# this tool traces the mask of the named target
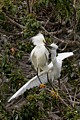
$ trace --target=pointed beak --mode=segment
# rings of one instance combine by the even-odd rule
[[[45,45],[48,49],[52,49],[52,46],[45,44]]]

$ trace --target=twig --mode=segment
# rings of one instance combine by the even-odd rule
[[[74,102],[72,101],[70,101],[67,96],[66,99],[70,104],[72,108],[73,107],[72,103]],[[62,91],[60,91],[64,94],[62,95],[67,95]]]
[[[74,38],[74,42],[76,39],[76,28],[77,22],[76,9],[76,0],[74,0],[73,3],[73,18],[72,16],[73,20],[73,28]]]
[[[67,42],[63,49],[58,48],[60,49],[59,50],[63,51],[67,48],[68,44]]]
[[[52,16],[52,13],[48,18],[45,24],[44,25],[45,28],[46,26],[49,22]]]
[[[58,96],[62,103],[70,109],[72,108],[59,96]]]
[[[13,35],[15,35],[20,36],[18,35],[23,35],[23,30],[22,32],[18,32],[14,33],[13,32],[11,33],[6,31],[2,29],[0,29],[0,33],[10,35],[8,36]]]
[[[59,94],[58,92],[58,97],[61,102],[70,109],[72,108],[63,100]],[[51,92],[52,90],[46,88],[47,91]],[[57,91],[54,87],[54,90],[57,94]]]
[[[64,26],[66,23],[65,21],[61,23],[59,22],[61,21],[52,22],[48,21],[48,25],[55,26],[61,25],[60,24]],[[41,17],[36,17],[37,20],[43,25],[45,25],[45,22],[48,20],[46,19],[41,18],[43,17],[39,18]]]
[[[69,96],[71,102],[72,104],[72,99],[71,95],[70,95],[68,90],[66,86],[63,84],[65,88],[65,89],[67,92]]]
[[[63,33],[61,32],[66,33],[67,33],[68,29],[67,28],[58,30],[58,31],[53,32],[49,32],[42,26],[41,25],[41,29],[44,30],[45,34],[50,35],[57,35]]]
[[[27,4],[27,8],[29,14],[30,12],[30,4],[29,0],[26,0]]]
[[[7,34],[8,35],[12,35],[12,33],[10,33],[0,28],[0,33]]]
[[[67,74],[60,80],[62,81],[69,75]]]
[[[74,97],[73,108],[75,106],[75,102],[77,90],[77,86],[76,88]]]
[[[58,41],[56,42],[60,43],[64,45],[67,44],[68,47],[74,46],[78,45],[76,46],[80,46],[80,42],[76,41],[66,40],[60,39],[55,36],[53,36],[54,41]]]
[[[7,14],[3,12],[6,17],[9,21],[17,26],[22,29],[26,28],[24,27],[26,26],[21,25],[13,20],[9,17],[7,16],[9,15],[5,15]]]
[[[44,30],[45,34],[48,35],[57,35],[63,33],[61,32],[65,33],[69,33],[68,34],[72,32],[72,29],[69,30],[68,28],[63,28],[57,31],[53,32],[49,32],[44,28],[46,27],[41,26],[41,29]]]
[[[79,50],[80,50],[79,48],[76,49],[72,51],[74,53],[78,51]]]

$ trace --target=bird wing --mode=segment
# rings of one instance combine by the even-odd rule
[[[8,101],[9,102],[15,98],[23,94],[26,90],[40,85],[41,84],[38,79],[36,75],[35,77],[34,77],[25,84],[12,96]],[[45,70],[41,72],[39,76],[40,79],[43,84],[46,83],[47,83],[47,73],[46,75],[47,71]],[[48,70],[50,70],[53,66],[52,61],[48,66]]]
[[[64,60],[64,59],[69,57],[73,55],[73,52],[65,52],[63,53],[58,53],[57,59],[58,61],[61,60],[61,61]]]
[[[38,79],[36,75],[35,77],[34,77],[25,84],[12,96],[8,101],[9,102],[15,98],[23,94],[26,90],[27,89],[29,89],[40,85],[41,84]],[[43,84],[46,83],[47,83],[47,74],[43,72],[41,73],[43,74],[39,75],[39,77],[40,79]]]

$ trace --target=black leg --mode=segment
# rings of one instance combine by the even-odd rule
[[[38,72],[38,67],[37,69],[37,76],[40,83],[42,84],[42,83],[39,77]]]
[[[59,77],[58,79],[58,85],[61,90],[61,85]]]
[[[53,88],[53,87],[49,79],[48,72],[47,75],[47,80],[52,88]]]

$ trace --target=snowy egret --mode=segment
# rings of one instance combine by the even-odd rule
[[[67,52],[58,54],[57,58],[56,55],[56,51],[58,47],[56,44],[53,43],[49,46],[48,46],[50,50],[51,54],[51,58],[53,65],[52,71],[51,74],[53,74],[49,77],[52,77],[52,82],[55,78],[55,80],[58,80],[59,89],[61,87],[60,83],[60,79],[59,79],[61,75],[62,63],[64,59],[74,54],[72,53],[74,52]],[[61,57],[62,57],[62,58],[61,59]]]
[[[35,36],[31,38],[33,43],[35,46],[33,50],[31,52],[30,58],[33,65],[37,73],[38,78],[41,83],[39,76],[39,72],[40,74],[41,70],[43,70],[47,69],[48,63],[49,53],[46,47],[45,46],[45,39],[43,35],[43,34],[40,33]]]
[[[49,79],[51,79],[53,83],[53,80],[59,78],[61,76],[59,75],[60,73],[61,64],[60,66],[57,62],[57,58],[56,55],[57,57],[56,53],[58,52],[56,52],[58,48],[58,46],[56,44],[52,43],[51,45],[47,45],[47,46],[50,50],[51,56],[51,60],[53,64],[53,68],[52,68],[50,73],[49,74]]]
[[[9,102],[21,95],[28,89],[33,88],[40,85],[40,81],[39,83],[37,76],[34,77],[25,84],[12,96],[8,101]],[[59,62],[60,60],[60,64],[62,67],[62,62],[64,59],[69,57],[73,55],[73,52],[67,52],[63,53],[59,53],[57,57],[56,56],[56,61]],[[44,84],[48,82],[47,79],[47,77],[46,70],[42,71],[39,75],[39,77],[42,83]],[[54,66],[52,62],[48,65],[48,72],[52,71],[53,74],[52,68],[53,70],[54,68]],[[60,78],[60,71],[58,75]],[[58,73],[55,73],[55,77],[56,75]],[[54,62],[54,61],[53,60],[53,62]],[[60,68],[60,70],[61,70],[61,69]],[[54,76],[53,75],[53,77],[54,77]]]

